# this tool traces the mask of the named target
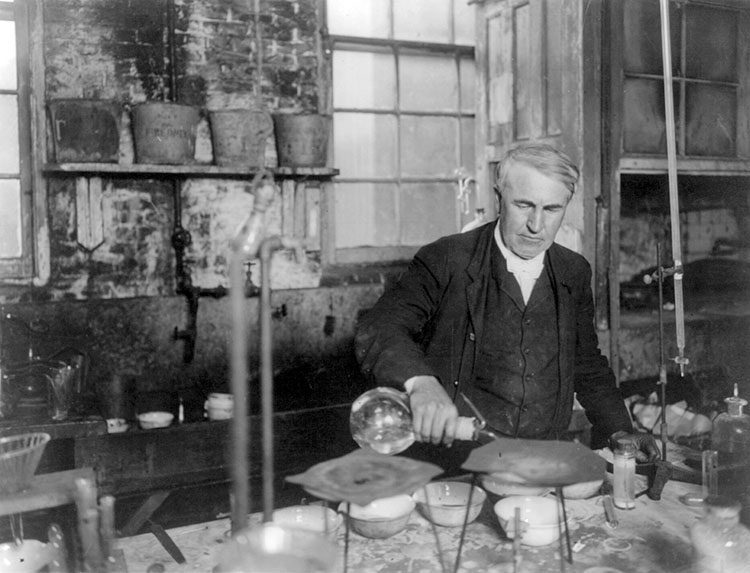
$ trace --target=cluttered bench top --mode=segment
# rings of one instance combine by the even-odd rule
[[[461,548],[459,571],[510,572],[520,565],[519,571],[554,572],[563,570],[588,573],[619,572],[658,573],[687,570],[692,556],[688,529],[702,514],[702,509],[681,503],[680,496],[700,494],[700,485],[671,481],[665,485],[660,501],[654,501],[643,495],[637,497],[634,510],[616,510],[618,525],[614,528],[606,522],[602,495],[582,500],[566,500],[569,523],[569,550],[564,535],[558,542],[542,547],[519,546],[514,564],[514,546],[498,522],[492,507],[499,497],[490,495],[476,521],[468,525],[461,543],[462,527],[439,527],[432,524],[416,511],[412,513],[405,529],[387,539],[367,539],[341,526],[334,536],[339,552],[339,570],[353,573],[454,570],[459,544]],[[231,524],[228,518],[172,529],[168,533],[186,560],[180,565],[153,535],[145,534],[117,540],[117,547],[122,550],[127,572],[145,571],[154,566],[169,572],[213,572],[222,550],[231,539]],[[648,487],[644,477],[637,476],[639,492]],[[261,522],[261,514],[252,514],[250,527]]]

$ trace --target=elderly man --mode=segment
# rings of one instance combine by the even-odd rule
[[[388,290],[359,323],[355,340],[357,357],[363,372],[377,383],[402,389],[409,393],[417,441],[449,445],[454,441],[458,415],[473,415],[459,395],[463,393],[478,407],[494,430],[510,436],[532,439],[559,439],[569,426],[575,394],[593,426],[593,434],[636,443],[639,461],[653,461],[659,453],[653,436],[635,432],[606,358],[600,353],[595,329],[590,265],[582,256],[553,242],[579,178],[579,170],[569,157],[550,145],[531,143],[511,148],[497,167],[495,187],[499,204],[499,219],[466,233],[444,237],[420,249],[396,286]]]

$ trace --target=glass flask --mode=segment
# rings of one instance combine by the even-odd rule
[[[355,441],[363,448],[369,448],[381,454],[396,454],[405,450],[414,443],[413,419],[407,394],[390,387],[377,387],[362,394],[352,404],[350,415],[350,430]],[[458,417],[455,437],[459,440],[476,441],[481,439],[490,440],[498,437],[474,417]]]
[[[750,560],[750,530],[740,523],[739,515],[741,507],[740,503],[730,498],[721,496],[709,496],[704,503],[704,516],[693,524],[690,529],[690,537],[693,548],[693,573],[747,573]]]

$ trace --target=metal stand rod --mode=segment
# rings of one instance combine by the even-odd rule
[[[672,84],[672,75],[669,12],[669,0],[660,0],[661,31],[664,83],[667,154],[669,188],[672,253],[675,268],[674,281],[676,332],[676,343],[679,355],[675,359],[680,368],[681,376],[684,376],[684,369],[687,362],[684,355],[685,345],[683,289],[683,270],[681,258],[680,224],[679,217],[679,198],[677,184],[676,153],[674,107]]]

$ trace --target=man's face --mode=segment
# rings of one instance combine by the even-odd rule
[[[524,259],[530,259],[543,252],[551,246],[562,222],[571,193],[564,184],[540,173],[533,168],[517,162],[508,173],[505,188],[500,199],[500,232],[506,246],[515,254]]]

